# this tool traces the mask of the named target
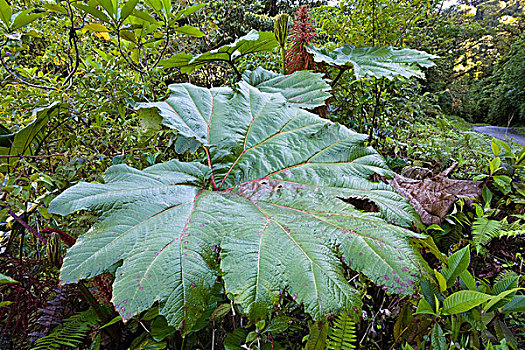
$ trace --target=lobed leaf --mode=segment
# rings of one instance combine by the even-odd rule
[[[342,69],[348,69],[352,68],[356,79],[361,79],[366,77],[385,78],[391,80],[399,76],[407,78],[413,77],[424,78],[424,75],[418,66],[427,68],[435,65],[431,60],[439,57],[422,51],[406,48],[400,49],[393,47],[356,47],[346,44],[332,51],[322,48],[318,48],[314,46],[308,46],[307,50],[313,57],[316,62],[321,62],[338,67]]]
[[[222,275],[226,292],[253,322],[264,318],[286,290],[316,321],[341,312],[357,312],[361,303],[360,294],[345,280],[342,262],[394,293],[411,294],[421,272],[421,258],[409,239],[422,237],[388,221],[408,225],[418,217],[407,202],[388,185],[369,181],[372,175],[392,176],[383,159],[371,148],[364,145],[365,136],[303,110],[280,93],[265,93],[241,80],[234,88],[205,89],[188,84],[170,85],[172,94],[166,102],[142,104],[149,112],[158,112],[163,119],[162,123],[177,130],[180,135],[198,141],[209,154],[209,166],[173,161],[147,168],[141,171],[122,165],[107,169],[104,184],[79,184],[67,190],[51,203],[50,211],[64,215],[80,210],[92,210],[100,215],[100,221],[67,252],[60,278],[67,283],[94,276],[121,262],[116,271],[112,300],[124,321],[159,302],[160,312],[172,326],[189,332],[207,306],[217,278]]]

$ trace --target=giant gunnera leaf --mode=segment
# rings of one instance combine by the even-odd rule
[[[124,321],[157,303],[170,325],[189,331],[207,306],[213,286],[221,280],[226,293],[253,322],[266,316],[284,290],[316,320],[344,311],[355,312],[361,307],[361,296],[345,279],[344,266],[361,272],[392,293],[411,294],[420,275],[420,256],[409,240],[419,235],[392,223],[408,226],[418,217],[407,202],[388,185],[369,181],[373,174],[389,177],[393,175],[378,152],[364,145],[366,137],[300,108],[281,93],[266,93],[242,80],[232,88],[207,89],[187,84],[170,85],[171,96],[164,102],[143,104],[142,107],[159,113],[165,125],[176,129],[181,135],[197,140],[208,156],[206,163],[171,161],[140,170],[123,165],[112,166],[105,172],[104,183],[79,183],[58,196],[49,206],[52,212],[64,215],[81,210],[89,210],[100,215],[99,222],[69,249],[61,271],[61,281],[71,283],[97,275],[117,264],[112,301]],[[308,79],[322,79],[314,74]]]
[[[439,57],[422,51],[405,48],[401,49],[393,47],[355,47],[348,44],[331,51],[313,46],[307,47],[307,51],[311,54],[316,62],[323,62],[341,69],[348,69],[352,68],[356,79],[361,79],[365,77],[386,78],[391,80],[399,76],[410,78],[414,76],[424,79],[424,75],[419,66],[428,68],[434,66],[432,60]]]

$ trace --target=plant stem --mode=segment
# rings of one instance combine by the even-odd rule
[[[9,208],[8,213],[8,214],[25,228],[35,235],[44,245],[47,244],[47,240],[42,236],[41,236],[37,230],[32,227],[22,219],[18,216],[10,209]]]
[[[281,46],[281,50],[282,68],[282,74],[285,75],[286,73],[286,50],[284,45]]]
[[[88,303],[93,309],[97,315],[104,323],[108,323],[111,319],[111,315],[107,311],[107,310],[103,308],[93,296],[89,290],[86,286],[83,281],[79,281],[77,285],[79,290],[85,299]],[[109,334],[117,343],[120,342],[120,337],[113,326],[106,327]]]
[[[241,80],[242,76],[241,74],[233,62],[234,61],[229,60],[227,61],[230,66],[231,66],[235,73],[238,81]]]
[[[203,147],[206,153],[208,164],[209,167],[211,171],[211,178],[214,191],[215,190],[219,189],[218,188],[215,181],[214,177],[213,170],[211,162],[211,158],[208,149],[205,147]]]
[[[333,80],[331,84],[330,84],[332,88],[335,87],[338,82],[342,76],[343,74],[346,70],[345,68],[339,68],[339,72],[335,79]]]

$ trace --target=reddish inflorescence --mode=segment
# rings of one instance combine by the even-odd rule
[[[307,7],[303,5],[297,9],[291,31],[291,46],[286,55],[287,65],[287,73],[290,74],[296,71],[303,70],[315,70],[315,63],[311,55],[306,51],[306,47],[311,44],[316,36],[316,31]]]

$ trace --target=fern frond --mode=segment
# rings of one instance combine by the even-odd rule
[[[355,324],[350,315],[346,313],[342,313],[337,317],[329,331],[327,349],[330,350],[351,350],[356,349],[355,345],[353,344],[357,338],[356,333]]]
[[[89,310],[82,312],[64,320],[62,324],[58,326],[48,335],[37,340],[34,347],[30,350],[57,350],[62,349],[63,346],[74,348],[78,348],[83,341],[86,334],[89,330],[91,326],[95,325],[99,320],[99,319],[95,312],[91,308]]]
[[[499,238],[511,238],[521,236],[525,236],[525,224],[521,224],[519,220],[511,223],[507,223],[506,218],[504,220],[502,229],[499,234]]]
[[[472,226],[473,245],[476,249],[477,253],[484,252],[484,246],[488,243],[493,239],[498,237],[503,225],[502,221],[495,220],[491,220],[484,217],[477,217]]]

